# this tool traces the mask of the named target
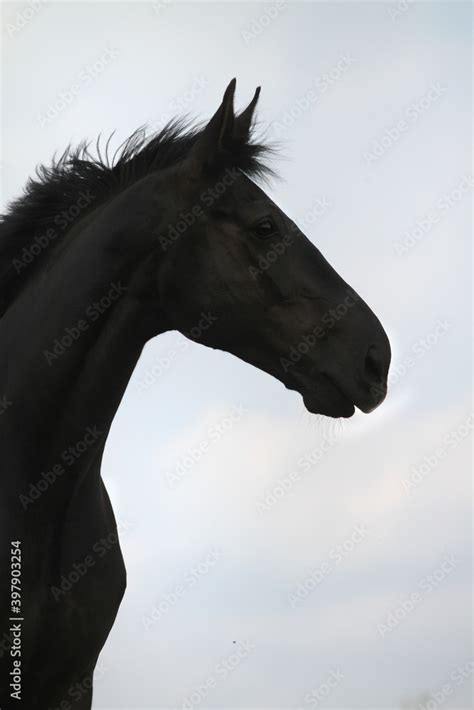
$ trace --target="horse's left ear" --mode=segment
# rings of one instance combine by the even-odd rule
[[[247,143],[249,139],[255,110],[261,90],[261,86],[257,87],[253,98],[249,105],[241,114],[236,117],[234,124],[234,139],[240,142]]]
[[[209,166],[216,162],[219,156],[232,148],[234,132],[234,123],[235,119],[234,114],[233,102],[236,84],[235,78],[230,82],[225,91],[222,102],[218,109],[204,129],[191,150],[189,157],[190,165],[193,172],[199,172],[207,165]]]

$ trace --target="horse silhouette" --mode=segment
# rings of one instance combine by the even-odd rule
[[[91,708],[93,670],[116,616],[127,582],[113,511],[101,477],[101,460],[110,426],[146,341],[172,329],[204,345],[230,352],[300,393],[308,411],[334,417],[350,417],[356,407],[368,413],[384,400],[390,357],[389,341],[377,317],[307,238],[255,182],[268,171],[268,147],[254,139],[254,114],[260,88],[245,111],[234,114],[235,79],[231,81],[215,114],[203,129],[176,120],[149,139],[138,130],[111,160],[98,149],[95,157],[86,145],[68,150],[27,184],[24,194],[10,205],[0,224],[0,354],[1,537],[0,708],[24,707],[30,710],[85,710]]]

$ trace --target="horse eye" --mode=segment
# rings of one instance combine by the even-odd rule
[[[274,235],[276,231],[275,225],[271,219],[265,218],[255,225],[254,232],[261,238],[266,238]]]

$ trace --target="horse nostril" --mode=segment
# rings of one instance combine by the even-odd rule
[[[385,368],[381,357],[375,345],[369,347],[365,360],[365,373],[368,380],[373,383],[376,382],[382,382],[385,378]]]

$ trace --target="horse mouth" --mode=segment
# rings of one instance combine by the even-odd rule
[[[355,413],[355,405],[344,393],[340,387],[335,383],[333,379],[323,373],[318,373],[317,377],[311,378],[311,381],[307,378],[296,377],[299,381],[297,390],[302,396],[304,404],[308,412],[312,414],[320,414],[334,418],[349,418]]]

